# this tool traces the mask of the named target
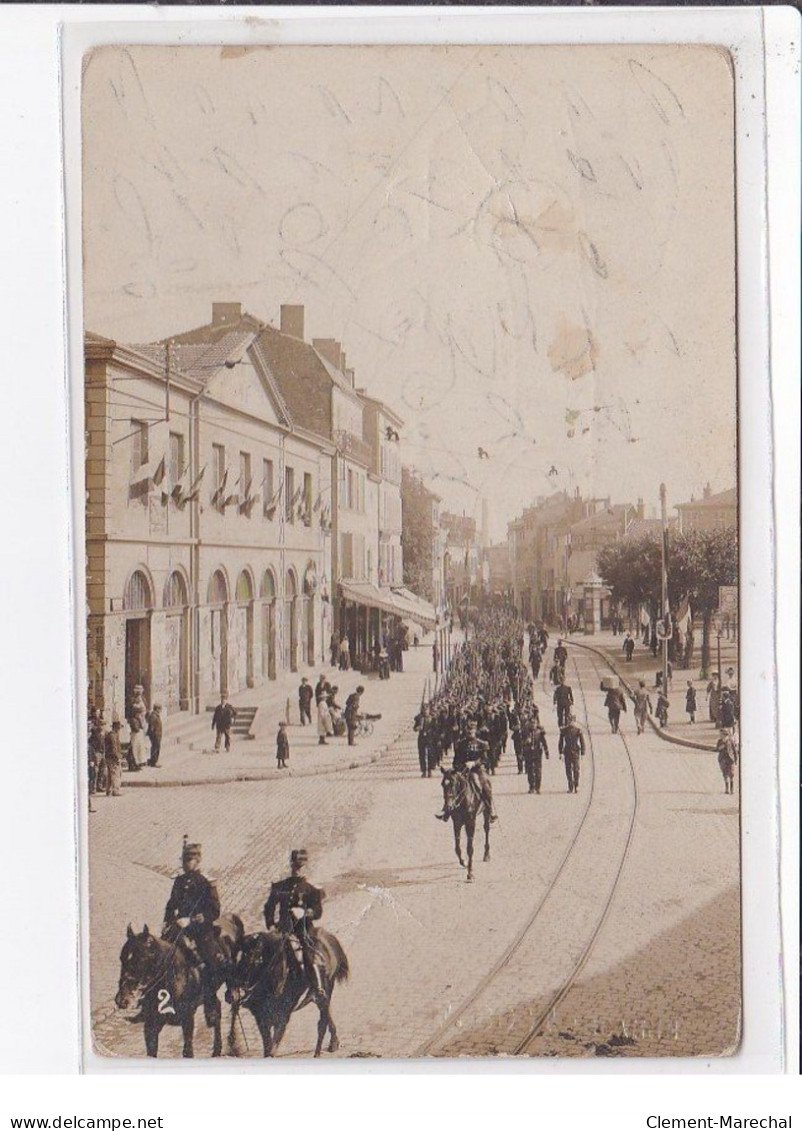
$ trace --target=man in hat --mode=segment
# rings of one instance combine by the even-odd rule
[[[234,707],[229,703],[226,695],[222,694],[221,699],[213,714],[211,729],[215,730],[216,736],[214,750],[218,753],[222,741],[225,740],[225,750],[229,752],[231,744],[230,732],[237,713]]]
[[[355,733],[360,714],[361,697],[364,692],[364,687],[360,685],[355,692],[348,696],[345,706],[344,715],[347,729],[348,743],[349,747],[355,745]]]
[[[488,743],[478,735],[478,727],[475,719],[469,719],[467,726],[467,735],[456,743],[452,765],[453,769],[474,776],[491,823],[498,819],[494,809],[492,785],[485,772],[488,766],[490,752]],[[443,812],[434,815],[439,819],[446,821],[450,818],[450,814],[444,807]]]
[[[304,875],[309,856],[305,849],[294,849],[290,855],[290,875],[284,879],[272,884],[269,895],[264,907],[264,918],[268,930],[277,929],[295,941],[300,951],[300,964],[312,990],[322,993],[323,989],[319,971],[315,962],[316,932],[314,923],[322,917],[322,905],[326,894],[310,882]]]
[[[580,766],[580,759],[585,753],[585,745],[583,733],[576,724],[574,714],[570,713],[567,719],[566,725],[562,726],[558,746],[559,756],[564,761],[569,793],[578,793]]]
[[[298,695],[300,722],[302,726],[309,724],[311,725],[311,703],[314,693],[312,686],[309,683],[307,677],[302,677],[300,685],[298,689]]]
[[[523,724],[521,739],[524,765],[526,770],[529,788],[529,793],[540,793],[541,789],[542,767],[543,756],[549,759],[549,752],[545,732],[539,725],[533,714],[528,713]]]
[[[193,960],[199,963],[204,991],[204,1004],[208,1021],[219,982],[218,975],[219,956],[214,924],[220,914],[220,903],[215,884],[200,872],[202,852],[200,844],[190,843],[185,835],[182,850],[182,874],[175,878],[165,911],[162,938],[183,947]]]
[[[620,687],[612,687],[607,689],[604,704],[607,709],[612,733],[616,735],[619,731],[619,725],[621,712],[627,712],[626,700],[623,692]]]
[[[155,704],[149,717],[147,735],[150,741],[150,755],[148,765],[154,768],[158,768],[160,749],[163,732],[163,723],[161,715],[161,705]]]
[[[564,682],[564,678],[560,677],[555,689],[553,696],[553,702],[557,711],[558,726],[563,727],[567,724],[569,715],[574,703],[572,688]]]

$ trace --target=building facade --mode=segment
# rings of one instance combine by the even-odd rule
[[[136,684],[143,686],[147,703],[161,702],[167,713],[202,710],[222,693],[233,694],[322,659],[333,614],[326,579],[331,573],[331,533],[314,501],[329,491],[333,449],[295,424],[259,352],[252,330],[225,331],[216,342],[126,346],[89,334],[86,339],[87,465],[87,566],[90,700],[123,716]],[[219,304],[215,314],[222,328],[229,304]]]
[[[697,500],[692,497],[690,501],[676,506],[680,533],[688,533],[694,531],[711,531],[738,528],[738,513],[737,490],[733,488],[714,494],[708,483],[703,490],[702,498]]]

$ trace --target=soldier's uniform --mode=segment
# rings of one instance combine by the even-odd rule
[[[491,816],[491,820],[495,820],[495,814],[493,806],[492,787],[485,771],[489,763],[489,746],[487,742],[475,735],[469,734],[455,744],[455,751],[453,761],[453,769],[464,772],[468,763],[475,763],[475,768],[471,771],[475,776],[480,788],[482,798]]]
[[[540,793],[541,785],[543,754],[548,760],[549,754],[545,731],[533,721],[524,728],[522,740],[523,755],[530,793]]]
[[[284,879],[271,885],[270,893],[264,907],[264,919],[268,929],[275,928],[296,940],[300,949],[302,966],[311,988],[322,991],[318,970],[315,962],[316,950],[316,933],[314,923],[322,917],[322,904],[326,894],[301,875],[309,857],[304,849],[292,851],[290,858],[292,874]]]
[[[431,770],[433,763],[431,756],[431,748],[433,744],[433,736],[434,724],[428,711],[424,708],[416,717],[414,721],[414,730],[418,732],[417,742],[420,772],[422,777],[431,776]]]
[[[557,709],[558,724],[561,728],[567,725],[570,710],[574,703],[572,690],[570,686],[560,682],[555,689],[553,696],[553,701]]]
[[[210,1015],[210,1008],[217,991],[220,954],[214,924],[220,915],[220,902],[215,884],[197,869],[191,870],[191,861],[201,862],[201,845],[188,843],[185,837],[182,853],[184,872],[175,879],[165,911],[162,938],[181,946],[194,961],[200,960],[207,1020]]]
[[[559,753],[565,764],[566,777],[568,782],[568,791],[574,793],[578,791],[580,767],[580,759],[585,753],[585,743],[582,731],[574,722],[570,721],[561,730],[558,747]]]

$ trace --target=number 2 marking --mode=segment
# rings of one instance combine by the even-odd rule
[[[158,1001],[158,1014],[175,1014],[175,1010],[170,1003],[170,993],[167,989],[163,988],[158,991],[157,997]]]

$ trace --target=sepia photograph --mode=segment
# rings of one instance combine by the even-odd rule
[[[743,1038],[740,758],[740,650],[735,79],[727,49],[697,44],[96,46],[82,58],[81,169],[85,480],[86,686],[77,690],[88,737],[80,788],[85,830],[88,1044],[99,1059],[195,1058],[598,1059],[734,1058]]]

